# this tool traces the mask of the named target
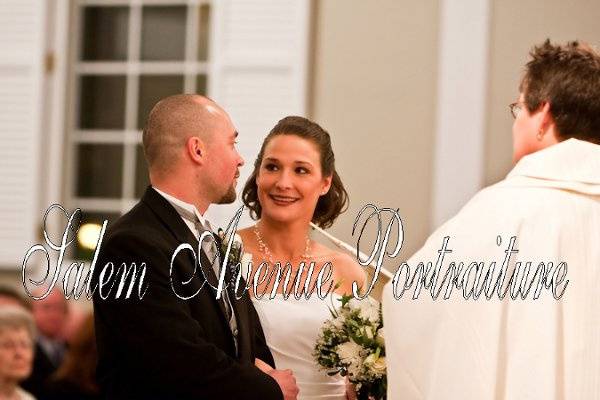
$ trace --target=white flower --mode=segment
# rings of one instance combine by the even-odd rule
[[[241,262],[242,266],[243,266],[247,267],[249,263],[251,263],[253,257],[251,253],[250,253],[247,252],[242,255]]]
[[[383,327],[378,330],[376,340],[379,345],[383,347],[385,344],[384,328]]]
[[[241,269],[244,279],[248,275],[250,268],[250,264],[252,261],[252,254],[247,252],[242,255],[240,263],[241,263]]]
[[[232,247],[232,248],[237,249],[241,249],[243,245],[242,239],[240,235],[236,233],[233,238]]]
[[[337,329],[342,329],[344,325],[345,319],[344,317],[340,315],[332,320],[331,321],[332,326]]]
[[[365,365],[370,366],[375,363],[375,362],[378,358],[375,353],[371,353],[366,359],[365,357],[364,363]]]
[[[361,358],[360,354],[362,347],[350,339],[349,341],[341,344],[337,346],[336,351],[340,359],[343,363],[350,364],[360,362]]]
[[[241,236],[238,233],[234,233],[232,244],[232,247],[240,247],[243,243]],[[228,244],[231,239],[231,233],[229,230],[224,237],[224,238],[223,242]]]
[[[350,376],[355,380],[360,380],[362,376],[361,372],[363,367],[361,358],[356,360],[356,361],[351,364],[348,365],[347,369]]]
[[[367,320],[373,323],[379,323],[379,303],[373,299],[369,298],[364,298],[366,299],[360,300],[354,299],[350,300],[348,304],[352,308],[359,310],[359,315],[362,319]]]
[[[361,301],[355,298],[353,298],[346,304],[352,309],[359,309]]]
[[[386,372],[386,361],[385,357],[379,357],[373,364],[371,367],[372,371],[378,376],[383,376]]]
[[[364,365],[370,370],[373,375],[378,376],[382,376],[386,371],[386,362],[385,357],[378,357],[375,353],[371,353],[364,361]]]

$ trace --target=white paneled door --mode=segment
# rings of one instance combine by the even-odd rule
[[[214,3],[216,24],[211,43],[211,49],[213,54],[211,94],[230,114],[239,132],[239,149],[247,164],[242,169],[237,192],[241,193],[244,183],[251,173],[253,165],[263,139],[274,125],[282,118],[288,115],[305,115],[307,98],[307,71],[310,5],[308,0],[220,0]],[[208,213],[210,217],[223,228],[241,204],[239,200],[228,206],[210,207]],[[240,222],[240,226],[247,224],[250,219],[246,213]]]
[[[45,1],[33,0],[3,0],[0,9],[0,269],[20,267],[27,248],[37,240],[37,230],[40,217],[38,208],[40,173],[40,147],[42,111],[43,45],[45,22]]]

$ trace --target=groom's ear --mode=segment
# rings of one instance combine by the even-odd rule
[[[186,150],[191,159],[195,162],[200,164],[204,163],[205,146],[203,142],[200,138],[196,137],[190,137],[187,141],[186,146]]]

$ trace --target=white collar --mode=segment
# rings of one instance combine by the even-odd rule
[[[207,226],[206,220],[203,216],[198,210],[195,205],[185,202],[156,188],[157,187],[152,186],[152,188],[165,198],[176,210],[182,218],[189,220],[193,222],[197,220],[200,222],[202,226]]]
[[[518,182],[524,180],[535,180],[536,185],[564,189],[592,195],[600,195],[600,146],[589,142],[571,138],[526,156],[522,158],[508,175],[506,182]]]

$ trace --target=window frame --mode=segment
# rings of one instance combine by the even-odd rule
[[[211,70],[211,47],[212,39],[208,41],[208,57],[206,61],[198,61],[198,37],[200,26],[200,6],[210,6],[209,23],[209,39],[213,33],[214,21],[213,0],[78,0],[71,4],[69,53],[67,78],[68,96],[65,133],[66,153],[64,195],[68,209],[80,208],[85,212],[123,214],[133,207],[139,199],[135,194],[136,178],[136,156],[137,148],[142,142],[142,131],[137,128],[140,82],[141,75],[176,75],[183,76],[183,92],[188,93],[196,92],[196,81],[199,75],[206,75],[208,96],[210,92]],[[129,7],[128,28],[127,59],[123,61],[81,61],[84,15],[85,8],[90,6],[110,7],[125,6]],[[107,130],[78,128],[80,113],[79,94],[81,77],[87,75],[97,76],[114,75],[122,75],[126,77],[125,92],[124,129]],[[142,25],[142,12],[144,6],[187,6],[185,37],[184,59],[180,61],[140,61]],[[76,192],[78,175],[78,146],[82,144],[114,144],[123,146],[123,158],[121,194],[120,198],[78,197]]]

